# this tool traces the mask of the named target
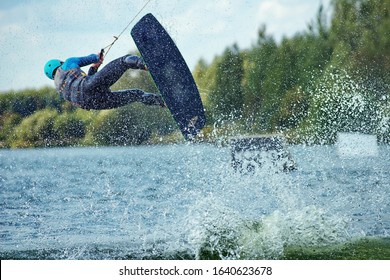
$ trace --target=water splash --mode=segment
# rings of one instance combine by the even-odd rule
[[[196,211],[191,211],[191,221],[188,225],[190,229],[189,242],[192,245],[196,259],[279,259],[283,256],[285,248],[289,246],[295,246],[307,248],[312,247],[325,247],[331,245],[340,244],[350,239],[348,218],[333,215],[326,210],[313,205],[287,212],[277,210],[269,215],[265,215],[257,220],[246,219],[228,207],[219,205],[209,201],[200,206]]]
[[[306,119],[301,123],[296,132],[299,139],[305,143],[314,144],[324,144],[335,143],[337,132],[351,132],[377,135],[380,142],[388,142],[390,133],[390,122],[389,124],[390,105],[384,92],[379,92],[368,83],[362,79],[354,78],[344,70],[338,70],[331,68],[315,86],[312,90],[308,90],[312,96],[311,105]]]
[[[188,233],[188,246],[197,259],[278,259],[282,257],[287,246],[322,247],[342,243],[351,238],[350,218],[346,215],[339,213],[332,213],[331,209],[320,205],[313,205],[305,198],[308,194],[305,188],[306,182],[302,182],[294,174],[281,172],[271,161],[262,168],[256,169],[256,172],[250,175],[244,175],[225,168],[218,169],[218,179],[209,186],[212,191],[198,196],[195,203],[190,206],[186,218],[185,229]],[[354,233],[355,237],[359,235]]]

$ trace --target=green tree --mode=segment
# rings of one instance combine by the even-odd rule
[[[53,127],[55,120],[58,115],[58,111],[51,109],[45,109],[36,112],[30,116],[26,118],[24,118],[20,124],[14,128],[14,133],[11,140],[11,146],[15,148],[18,147],[50,146],[57,140],[57,136],[54,131]]]
[[[9,147],[9,143],[8,139],[12,138],[14,128],[22,121],[22,117],[18,114],[12,113],[5,113],[2,115],[0,115],[0,148],[7,147]]]
[[[330,31],[331,39],[336,49],[341,51],[335,53],[335,57],[342,58],[342,63],[354,68],[358,68],[359,72],[372,77],[384,79],[389,84],[390,78],[388,74],[390,69],[390,36],[388,35],[390,30],[390,0],[333,0],[334,12]]]
[[[323,7],[320,6],[315,21],[309,25],[309,30],[304,33],[298,34],[288,40],[284,40],[278,50],[278,60],[281,66],[278,84],[280,85],[277,99],[274,102],[274,107],[279,109],[274,111],[270,126],[275,129],[286,129],[294,127],[306,116],[308,111],[310,98],[307,94],[307,89],[313,87],[323,75],[323,71],[329,63],[333,52],[333,48],[329,40],[329,32],[326,23],[326,18],[323,12]]]
[[[243,115],[246,122],[247,129],[256,131],[267,130],[267,125],[265,124],[264,107],[266,102],[268,102],[265,88],[265,81],[270,80],[270,69],[274,66],[276,57],[277,45],[272,36],[267,36],[265,26],[259,29],[257,44],[251,49],[244,54],[245,60],[244,67],[245,71],[243,79],[244,95]]]
[[[81,139],[85,137],[86,131],[85,122],[84,124],[83,120],[74,113],[64,113],[57,116],[54,121],[53,126],[53,131],[56,136],[59,145],[67,145],[75,143]]]
[[[199,60],[199,61],[194,70],[193,75],[201,96],[202,101],[205,108],[206,114],[207,123],[210,124],[214,123],[213,114],[213,105],[210,97],[211,97],[212,92],[216,87],[216,73],[220,62],[220,58],[215,58],[213,62],[209,66],[203,59]]]
[[[172,131],[173,129],[171,118],[167,118],[168,111],[155,107],[150,107],[138,103],[112,110],[108,110],[100,112],[96,119],[90,124],[89,129],[94,142],[101,145],[139,145],[150,139],[153,133],[160,133],[163,135]]]
[[[212,109],[216,120],[224,120],[235,119],[242,114],[243,95],[242,84],[241,86],[243,75],[243,60],[241,56],[237,44],[232,47],[226,49],[219,62],[215,78],[215,88],[212,89],[209,96]]]

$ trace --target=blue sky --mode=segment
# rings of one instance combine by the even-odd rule
[[[65,59],[72,56],[82,56],[97,52],[112,42],[114,36],[118,35],[148,0],[90,0],[86,1],[64,0],[0,0],[0,91],[17,90],[28,88],[39,88],[53,83],[43,75],[43,66],[47,60],[54,58]],[[105,63],[136,49],[135,45],[130,35],[131,28],[142,15],[151,12],[164,25],[180,49],[191,70],[201,57],[210,63],[216,55],[222,54],[225,48],[235,43],[242,49],[250,47],[257,40],[257,31],[262,24],[267,25],[267,32],[279,40],[284,36],[290,36],[307,29],[307,24],[314,19],[321,2],[329,13],[329,0],[166,0],[152,0],[115,44],[106,58]]]

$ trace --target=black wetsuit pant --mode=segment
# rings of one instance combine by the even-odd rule
[[[117,91],[111,91],[110,88],[129,68],[135,68],[135,66],[125,62],[126,56],[114,60],[109,63],[99,71],[92,75],[88,75],[85,79],[81,93],[83,102],[79,106],[86,109],[94,109],[98,110],[115,108],[129,104],[137,101],[146,103],[144,96],[145,92],[139,89],[133,89]]]

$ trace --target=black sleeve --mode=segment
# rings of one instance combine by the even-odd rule
[[[88,72],[88,76],[91,76],[97,73],[98,69],[97,68],[92,66],[93,67],[90,67]]]

